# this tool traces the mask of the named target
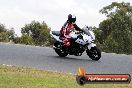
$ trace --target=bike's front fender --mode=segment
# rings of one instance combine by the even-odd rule
[[[92,43],[87,46],[89,50],[93,47],[97,46],[95,45],[97,44]]]

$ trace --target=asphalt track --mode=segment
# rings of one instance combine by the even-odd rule
[[[117,54],[107,53],[102,53],[102,58],[98,61],[92,61],[84,52],[82,56],[68,56],[64,58],[59,57],[54,51],[52,48],[44,47],[29,46],[23,45],[17,45],[0,43],[0,64],[14,65],[19,66],[33,67],[34,68],[48,70],[61,72],[70,73],[76,74],[77,72],[78,67],[83,67],[86,71],[87,73],[92,74],[99,74],[97,73],[104,74],[124,74],[128,74],[132,75],[132,55]]]

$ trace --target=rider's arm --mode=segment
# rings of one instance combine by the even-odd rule
[[[84,30],[80,28],[74,23],[73,25],[76,30],[79,31],[86,33],[85,32]]]
[[[74,28],[78,31],[85,32],[83,33],[90,35],[88,33],[80,28],[75,24],[74,23]]]
[[[76,30],[78,31],[82,31],[81,27],[80,29],[75,23],[73,25]]]

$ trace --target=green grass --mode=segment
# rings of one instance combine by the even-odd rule
[[[0,65],[0,88],[132,88],[132,84],[87,84],[83,86],[78,85],[76,82],[76,77],[74,75],[62,73],[53,72],[40,70],[34,69],[33,68],[21,67],[12,66]]]

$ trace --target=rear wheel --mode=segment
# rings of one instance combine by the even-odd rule
[[[61,57],[66,57],[68,54],[67,49],[64,47],[63,46],[61,43],[57,42],[56,41],[54,45],[55,47],[55,52]]]
[[[94,47],[93,47],[89,50],[86,51],[87,55],[93,60],[98,61],[101,57],[101,52],[96,46]]]

